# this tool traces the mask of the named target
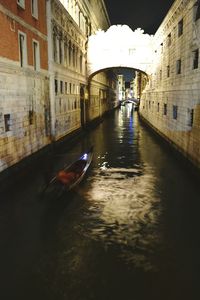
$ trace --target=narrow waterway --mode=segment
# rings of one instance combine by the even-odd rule
[[[200,185],[190,172],[173,153],[163,145],[139,122],[138,115],[127,105],[105,119],[98,127],[91,131],[72,148],[63,148],[43,164],[39,170],[27,175],[26,180],[1,195],[0,208],[0,299],[5,300],[36,300],[147,300],[193,300],[200,299],[200,216]],[[45,168],[57,170],[63,163],[74,161],[90,144],[94,145],[94,155],[92,164],[87,176],[77,189],[70,193],[64,195],[59,199],[44,199],[39,196],[44,182]]]

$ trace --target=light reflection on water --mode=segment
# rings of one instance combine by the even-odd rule
[[[187,203],[189,193],[194,204],[198,196],[197,190],[194,190],[192,184],[188,182],[188,176],[175,164],[175,160],[168,155],[139,124],[137,114],[130,113],[125,107],[114,116],[104,121],[89,137],[84,143],[84,147],[88,148],[92,141],[94,145],[94,155],[91,169],[86,179],[76,192],[75,203],[80,195],[80,201],[75,209],[66,210],[58,227],[56,236],[60,245],[59,252],[51,253],[47,260],[46,264],[55,262],[56,275],[54,280],[57,289],[64,294],[70,294],[69,299],[78,300],[142,299],[167,300],[188,299],[194,286],[190,285],[190,290],[182,290],[182,281],[188,279],[192,272],[188,272],[187,265],[182,249],[182,240],[179,245],[176,241],[181,235],[181,227],[179,223],[187,230],[193,218],[188,222],[187,209],[180,203]],[[190,191],[185,193],[183,181]],[[182,221],[182,210],[187,216]],[[173,287],[173,293],[168,289],[168,285]],[[80,153],[80,148],[76,147],[76,151]],[[181,266],[185,264],[185,273]],[[182,254],[179,260],[178,251]],[[49,272],[48,267],[45,273]],[[151,296],[148,295],[151,289]],[[149,286],[145,290],[144,286]]]
[[[54,167],[58,170],[65,162],[71,162],[93,144],[94,154],[91,167],[84,180],[75,191],[53,201],[38,201],[37,192],[41,178],[41,174],[20,188],[13,189],[10,205],[6,197],[5,205],[1,205],[0,218],[1,248],[0,246],[1,271],[6,282],[4,285],[7,297],[8,291],[13,295],[6,299],[36,300],[118,300],[143,299],[164,300],[195,300],[200,298],[193,295],[199,291],[200,265],[199,253],[200,249],[199,230],[199,195],[200,191],[190,175],[183,169],[170,152],[166,151],[140,124],[137,115],[125,107],[108,118],[69,151],[65,149]],[[0,298],[5,299],[3,293],[0,288]]]
[[[159,198],[155,191],[155,178],[153,174],[153,170],[146,165],[141,173],[140,168],[104,168],[100,170],[96,169],[93,173],[93,178],[90,178],[89,188],[84,197],[89,202],[89,211],[85,212],[85,220],[83,218],[83,224],[87,218],[87,226],[84,230],[84,235],[96,241],[101,241],[105,248],[112,246],[120,248],[119,255],[125,262],[130,263],[145,270],[153,269],[157,268],[148,260],[148,254],[157,246],[158,234],[156,229],[161,212],[159,202]]]

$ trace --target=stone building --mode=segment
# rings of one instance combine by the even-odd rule
[[[124,76],[125,75],[121,74],[119,75],[118,76],[118,89],[119,99],[120,101],[125,100],[125,83]]]
[[[110,85],[107,72],[102,72],[96,75],[90,80],[88,86],[87,65],[87,41],[88,37],[99,29],[107,29],[110,24],[106,9],[103,1],[93,1],[81,0],[77,1],[71,0],[53,0],[47,2],[48,45],[50,81],[51,122],[51,129],[54,140],[58,140],[65,137],[69,134],[78,130],[87,123],[92,121],[102,115],[106,109],[109,109],[110,104],[104,107],[107,100],[110,103],[109,99],[105,100],[107,96]]]
[[[100,117],[107,111],[116,106],[115,84],[116,78],[115,74],[109,71],[99,73],[88,79],[87,66],[87,45],[88,37],[99,29],[106,30],[110,25],[108,14],[103,0],[94,1],[84,0],[11,0],[0,0],[0,28],[1,32],[0,55],[0,172],[12,166],[54,142],[74,134],[88,123]]]
[[[1,32],[0,53],[0,171],[4,170],[47,145],[49,142],[49,92],[48,67],[47,46],[46,7],[46,0],[40,0],[40,4],[37,0],[30,1],[24,0],[0,0],[0,28]]]
[[[134,88],[134,94],[136,99],[141,99],[142,94],[147,84],[149,79],[147,74],[143,73],[144,72],[135,71]]]
[[[155,54],[154,69],[149,82],[144,91],[141,99],[140,110],[141,116],[160,134],[188,158],[197,166],[200,167],[200,63],[199,59],[200,37],[200,1],[192,0],[176,0],[157,31],[155,35]]]

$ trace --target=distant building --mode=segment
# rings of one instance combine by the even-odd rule
[[[121,101],[125,100],[125,84],[124,75],[118,75],[118,88],[119,100]]]
[[[134,94],[135,86],[135,76],[130,82],[130,96],[131,98],[135,98],[135,92]]]
[[[136,99],[140,99],[143,92],[148,82],[148,76],[144,73],[136,71],[135,73],[134,86],[134,94]]]

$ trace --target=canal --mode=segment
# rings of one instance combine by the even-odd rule
[[[37,169],[31,172],[8,190],[1,194],[0,213],[0,299],[5,300],[112,300],[147,300],[174,300],[182,299],[193,300],[200,299],[200,217],[200,186],[187,167],[168,149],[140,123],[137,113],[128,105],[116,111],[104,120],[99,126],[92,130],[71,148],[64,146],[51,156]],[[39,197],[48,169],[58,170],[64,163],[73,161],[92,144],[94,145],[94,155],[92,164],[87,176],[77,189],[70,193],[62,195],[60,199],[49,199]]]

